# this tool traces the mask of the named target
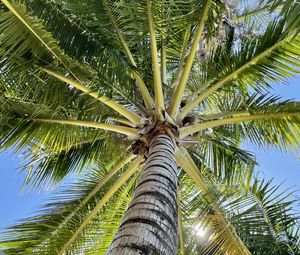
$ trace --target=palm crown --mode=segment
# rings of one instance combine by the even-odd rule
[[[58,195],[59,201],[51,201],[35,216],[13,227],[5,233],[0,246],[6,249],[7,254],[106,254],[135,190],[142,183],[137,181],[145,162],[151,163],[151,145],[157,134],[165,134],[173,141],[179,183],[176,197],[178,209],[179,254],[296,254],[300,252],[297,219],[291,207],[293,203],[269,181],[260,181],[253,175],[254,157],[240,148],[240,142],[246,139],[261,146],[272,144],[284,149],[297,150],[299,145],[300,106],[298,102],[284,101],[269,93],[272,83],[282,81],[299,72],[300,62],[299,14],[300,4],[296,1],[261,0],[254,3],[235,5],[232,1],[210,0],[185,1],[165,0],[125,1],[29,0],[15,1],[1,0],[0,10],[1,74],[0,142],[2,150],[12,147],[25,156],[27,175],[25,183],[33,188],[52,187],[72,173],[85,171],[85,176],[66,187]],[[207,238],[199,242],[195,233],[197,228],[206,228]],[[158,254],[174,254],[162,250]]]

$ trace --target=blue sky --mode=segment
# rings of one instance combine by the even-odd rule
[[[39,208],[46,200],[49,196],[49,192],[30,193],[21,191],[24,174],[18,174],[20,166],[20,162],[15,155],[11,155],[11,152],[0,153],[0,202],[1,206],[0,215],[0,229],[5,228],[23,218],[28,216]],[[257,168],[261,176],[268,178],[274,178],[274,182],[278,184],[284,181],[283,187],[293,187],[293,190],[299,189],[294,195],[300,197],[300,163],[299,156],[288,154],[283,154],[279,151],[273,148],[258,149],[250,145],[246,145],[246,149],[251,150],[256,155],[259,165]],[[292,79],[288,84],[280,84],[274,86],[276,94],[280,95],[285,99],[292,98],[300,101],[300,78],[296,79]]]
[[[24,174],[18,174],[21,165],[18,159],[16,159],[12,152],[4,152],[0,154],[0,202],[1,206],[0,215],[0,229],[2,229],[29,215],[35,211],[46,199],[48,195],[46,192],[34,193],[30,193],[27,191],[22,191],[22,186],[24,178]]]

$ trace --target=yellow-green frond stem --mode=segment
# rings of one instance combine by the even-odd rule
[[[133,127],[135,127],[135,125],[131,122],[123,118],[113,117],[109,117],[108,119],[116,122],[121,123],[128,126]]]
[[[152,16],[151,5],[150,0],[146,0],[147,8],[148,29],[150,34],[151,49],[152,63],[153,72],[154,80],[155,100],[156,111],[159,113],[165,108],[164,103],[164,98],[162,89],[161,76],[159,68],[159,64],[157,48],[155,33],[153,21]],[[162,118],[162,114],[160,114],[160,118]]]
[[[204,27],[207,18],[208,12],[209,7],[211,0],[206,0],[202,15],[199,21],[198,27],[191,47],[190,52],[186,61],[185,66],[182,73],[179,84],[176,88],[175,94],[172,100],[169,111],[171,117],[174,118],[178,110],[186,86],[193,63],[199,44]]]
[[[111,10],[106,0],[104,0],[103,3],[107,11],[110,21],[112,24],[117,34],[119,39],[127,58],[132,66],[136,67],[137,66],[135,61],[127,44],[123,37],[119,28],[118,27],[114,17],[112,14]],[[134,77],[136,80],[142,95],[146,108],[150,110],[155,108],[155,105],[147,87],[144,81],[140,75],[140,74],[135,71],[133,73]]]
[[[63,255],[67,250],[73,242],[84,229],[94,218],[102,207],[107,203],[110,199],[119,189],[122,185],[126,183],[131,176],[138,170],[140,165],[144,160],[143,156],[139,156],[133,163],[114,184],[107,192],[97,204],[93,209],[85,218],[81,224],[77,229],[69,240],[65,244],[58,254]]]
[[[203,192],[207,193],[209,190],[205,183],[202,180],[199,175],[198,171],[195,171],[196,168],[191,163],[188,159],[187,156],[188,152],[182,147],[176,149],[175,157],[177,162],[181,167],[189,176]]]
[[[200,123],[180,129],[180,138],[184,138],[185,137],[206,129],[208,128],[212,128],[228,124],[230,124],[247,121],[253,121],[258,120],[282,118],[295,117],[297,116],[300,117],[300,113],[272,113],[268,114],[257,114],[253,115],[241,116],[223,119],[219,120],[209,121],[208,122]]]
[[[161,79],[163,84],[167,84],[167,68],[166,53],[167,55],[166,50],[166,40],[162,35],[161,44]]]
[[[183,108],[182,109],[179,116],[179,119],[182,119],[201,102],[226,83],[234,79],[241,73],[248,68],[248,67],[257,62],[261,59],[265,57],[283,44],[287,42],[290,38],[285,38],[255,57],[233,72],[216,83],[211,86],[206,90],[189,103]]]
[[[137,130],[133,128],[115,125],[93,122],[83,121],[77,120],[73,120],[53,119],[40,119],[34,118],[36,119],[31,119],[32,121],[39,122],[49,123],[54,124],[69,125],[76,126],[89,127],[99,129],[116,132],[122,134],[126,135],[132,139],[136,139],[140,136],[139,135]]]
[[[145,83],[141,76],[137,73],[135,72],[133,73],[138,85],[142,95],[145,105],[148,110],[154,109],[155,108],[155,104],[153,100]]]
[[[42,68],[43,71],[56,78],[75,87],[76,88],[81,91],[88,94],[93,97],[97,99],[101,102],[110,107],[123,116],[129,120],[134,124],[138,125],[140,123],[141,117],[135,113],[131,111],[120,105],[114,101],[105,96],[100,95],[98,92],[93,91],[89,88],[84,85],[65,76],[61,74],[52,71],[48,69]]]
[[[232,117],[242,115],[248,115],[250,114],[246,111],[234,112],[227,111],[229,112],[214,113],[210,114],[202,115],[199,117],[203,120],[210,120],[222,118]]]

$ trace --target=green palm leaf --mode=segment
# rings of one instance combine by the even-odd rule
[[[210,63],[206,63],[208,68],[215,68],[205,72],[212,75],[211,77],[206,77],[206,81],[209,81],[209,84],[201,88],[201,94],[182,109],[181,118],[185,117],[196,105],[224,85],[230,82],[241,90],[246,86],[250,85],[256,88],[266,84],[270,81],[275,82],[281,81],[285,78],[292,76],[298,72],[299,65],[297,63],[297,58],[299,51],[299,41],[294,26],[297,22],[295,15],[290,13],[291,16],[271,22],[262,36],[257,39],[248,39],[240,44],[241,45],[233,55],[228,55],[226,48],[221,49],[216,51],[212,58]],[[211,65],[217,61],[218,65]],[[300,8],[296,4],[295,9]],[[211,81],[213,76],[213,83]]]
[[[22,224],[12,227],[10,231],[3,235],[6,241],[2,243],[1,247],[12,247],[7,250],[8,254],[26,254],[32,252],[39,252],[39,254],[64,254],[65,250],[74,251],[88,250],[90,243],[95,244],[96,240],[111,233],[112,229],[105,229],[105,225],[114,222],[114,218],[108,216],[111,212],[120,223],[120,210],[125,210],[129,200],[125,198],[126,204],[121,203],[135,183],[136,177],[127,183],[123,191],[118,191],[121,186],[127,181],[142,161],[138,158],[121,178],[119,172],[115,177],[111,178],[116,171],[113,169],[112,175],[104,169],[99,169],[87,177],[83,178],[61,192],[62,196],[60,195],[42,209],[37,216],[28,219]],[[100,210],[103,206],[111,197],[113,199],[109,203],[110,205],[104,209]],[[108,207],[114,207],[114,203],[119,203],[120,207],[116,206],[113,213]],[[128,162],[128,160],[116,167],[118,169]],[[111,190],[110,185],[116,181],[116,185]],[[15,233],[19,233],[17,239],[14,238]],[[112,238],[110,234],[107,238]],[[99,237],[98,232],[102,233]],[[83,245],[86,241],[87,246]]]

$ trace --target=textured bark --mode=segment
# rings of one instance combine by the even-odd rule
[[[174,153],[174,145],[170,137],[165,134],[160,134],[154,137],[150,145],[150,152],[132,200],[124,216],[123,220],[115,237],[106,255],[176,255],[178,244],[178,216],[176,196],[177,184],[176,163]]]

